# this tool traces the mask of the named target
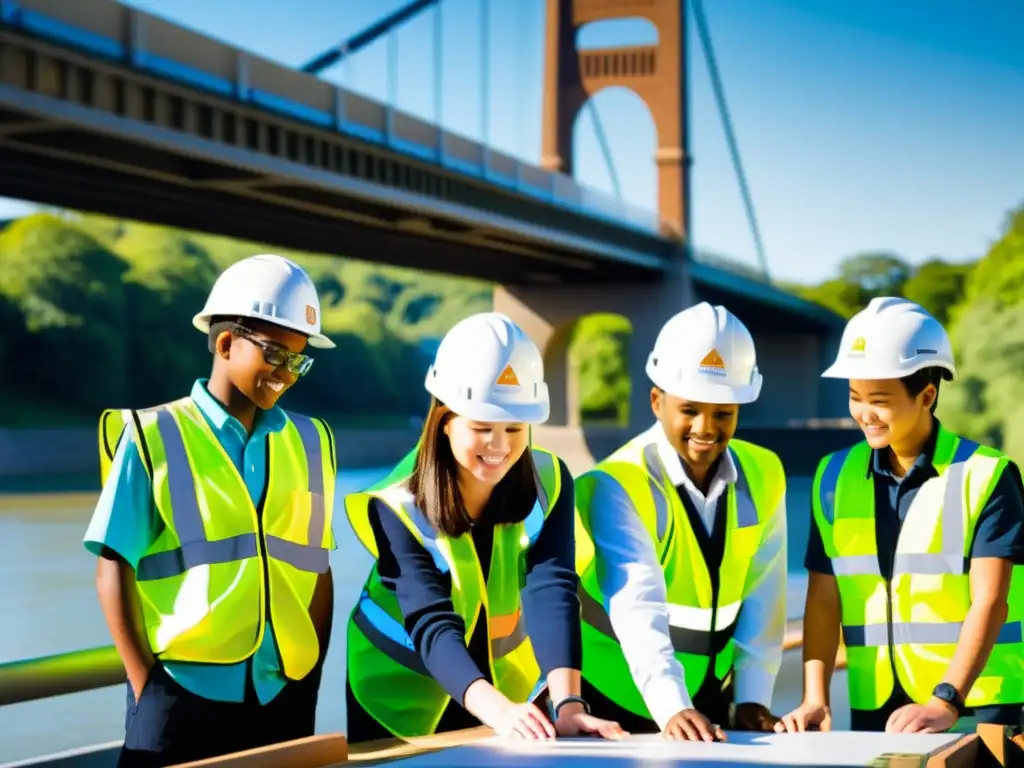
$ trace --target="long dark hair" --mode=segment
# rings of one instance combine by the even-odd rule
[[[473,521],[466,510],[458,485],[458,466],[443,428],[456,414],[433,397],[421,436],[419,449],[413,472],[408,485],[417,505],[435,529],[450,537],[458,537],[470,530]],[[500,522],[518,522],[525,519],[537,498],[534,469],[531,453],[528,448],[521,457],[494,489],[489,507],[497,513]]]

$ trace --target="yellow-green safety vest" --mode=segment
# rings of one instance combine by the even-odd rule
[[[318,576],[328,571],[335,480],[333,443],[329,428],[323,421],[290,412],[284,429],[267,437],[268,481],[258,513],[243,480],[194,401],[189,397],[144,410],[112,409],[103,412],[99,425],[101,480],[105,483],[122,432],[136,442],[152,483],[154,506],[164,527],[137,565],[136,579],[149,645],[160,660],[217,664],[234,664],[252,656],[261,643],[269,609],[284,674],[291,679],[303,679],[320,657],[318,637],[309,612]]]
[[[714,593],[711,576],[683,503],[662,465],[657,446],[647,434],[635,438],[576,480],[576,567],[580,577],[580,598],[582,607],[583,677],[605,696],[636,715],[651,719],[651,714],[633,678],[608,616],[606,598],[599,587],[600,552],[596,552],[591,533],[591,516],[608,513],[592,503],[596,479],[603,474],[618,482],[631,499],[633,507],[654,542],[656,554],[665,571],[671,640],[677,660],[683,665],[686,687],[692,696],[707,682],[723,690],[730,683],[734,656],[733,632],[746,594],[751,560],[761,543],[767,521],[775,514],[785,493],[785,477],[780,458],[769,450],[738,439],[731,440],[728,447],[738,471],[737,482],[728,488],[725,548],[719,571],[719,593]]]
[[[839,588],[851,708],[876,711],[893,693],[895,673],[910,699],[924,704],[946,674],[971,603],[968,560],[977,521],[1000,475],[1012,461],[1000,452],[960,437],[940,426],[933,462],[939,476],[926,481],[917,492],[903,522],[896,547],[891,580],[887,583],[881,575],[876,537],[874,484],[870,466],[872,451],[866,441],[824,457],[817,468],[812,491],[813,515]],[[971,707],[1024,701],[1024,648],[1020,623],[1024,615],[1024,584],[1021,567],[1014,567],[1009,596],[1009,614],[985,667],[964,701]]]
[[[470,534],[452,538],[435,530],[417,506],[406,486],[415,466],[418,445],[399,463],[389,476],[362,492],[346,496],[345,504],[349,522],[362,543],[375,558],[379,556],[368,516],[371,499],[380,499],[403,523],[431,555],[438,570],[451,574],[453,610],[465,621],[467,645],[474,632],[482,608],[487,614],[491,681],[495,687],[513,702],[526,702],[540,681],[540,670],[522,620],[520,592],[525,583],[527,553],[536,540],[561,491],[559,461],[552,453],[531,447],[539,499],[523,522],[495,525],[489,574],[485,578]],[[433,734],[451,698],[430,674],[405,629],[404,618],[394,593],[382,585],[375,562],[349,620],[347,630],[347,666],[355,700],[380,724],[399,739]]]

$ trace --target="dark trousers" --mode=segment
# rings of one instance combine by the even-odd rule
[[[582,696],[588,703],[594,716],[618,722],[622,728],[632,734],[642,734],[659,733],[660,729],[653,719],[640,716],[622,707],[601,693],[587,680],[583,678],[581,688]],[[724,690],[718,691],[701,690],[693,698],[694,708],[708,718],[710,722],[728,730],[730,726],[730,708],[733,698],[733,691],[731,683]]]
[[[195,695],[174,681],[157,661],[137,702],[129,683],[127,687],[126,735],[117,768],[160,767],[209,758],[311,736],[315,730],[315,717],[322,666],[318,666],[302,681],[289,681],[273,700],[264,706],[260,704],[249,681],[244,702],[237,703],[214,701]]]

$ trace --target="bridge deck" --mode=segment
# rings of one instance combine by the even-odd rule
[[[0,193],[57,205],[89,209],[196,229],[216,229],[234,236],[313,250],[497,279],[521,278],[525,281],[614,280],[655,276],[679,254],[679,244],[659,235],[657,220],[578,186],[571,178],[529,165],[362,96],[110,0],[2,0],[0,12]]]

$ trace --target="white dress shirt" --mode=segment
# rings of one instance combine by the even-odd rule
[[[593,492],[591,522],[593,542],[599,554],[597,576],[611,624],[619,641],[632,676],[654,720],[663,731],[674,714],[693,706],[681,663],[676,659],[670,637],[665,577],[652,540],[620,483],[599,473]],[[786,507],[784,493],[755,554],[747,577],[749,595],[743,602],[735,629],[734,699],[737,703],[752,702],[769,707],[781,661],[786,622]],[[724,452],[706,498],[693,484],[683,468],[682,461],[665,436],[658,421],[645,433],[656,443],[669,483],[686,489],[710,534],[713,529],[719,496],[737,479],[737,469],[729,452]]]

